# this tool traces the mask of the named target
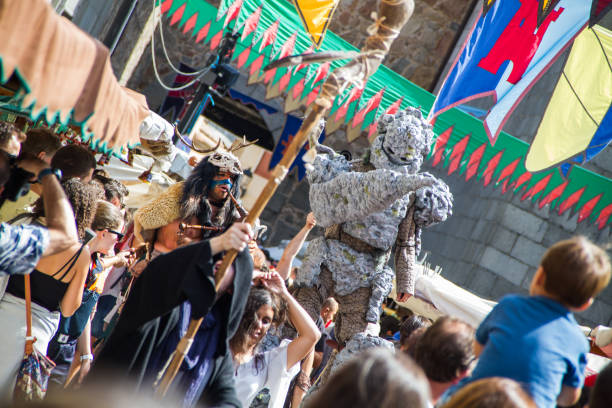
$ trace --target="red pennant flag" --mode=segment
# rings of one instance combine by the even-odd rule
[[[612,214],[612,204],[610,204],[604,208],[600,213],[596,221],[598,225],[598,229],[600,229],[600,230],[605,227],[608,222],[609,219]]]
[[[176,10],[171,19],[170,24],[171,25],[173,25],[180,21],[183,15],[186,8],[186,4],[183,4],[180,8]]]
[[[323,63],[325,64],[320,65],[316,72],[314,79],[313,84],[315,84],[321,80],[326,78],[329,71],[330,66],[330,62]]]
[[[470,159],[467,166],[466,172],[466,176],[465,180],[467,181],[471,179],[477,172],[485,150],[488,143],[484,143],[479,147],[471,154]]]
[[[321,86],[319,86],[315,88],[308,94],[306,105],[307,106],[308,106],[315,101],[321,89]]]
[[[444,152],[445,147],[451,135],[455,125],[451,125],[451,126],[438,136],[434,148],[434,153],[433,160],[432,164],[434,167],[438,165],[442,159]]]
[[[403,101],[404,97],[402,96],[391,105],[389,107],[385,112],[385,114],[388,114],[393,115],[398,112],[399,109]]]
[[[280,22],[277,20],[269,27],[265,31],[262,36],[262,37],[259,49],[260,52],[269,45],[273,47],[276,40],[277,35]]]
[[[198,43],[204,39],[207,35],[209,31],[211,24],[210,20],[207,24],[198,31],[195,42]]]
[[[454,173],[459,167],[462,158],[468,143],[470,139],[471,134],[468,134],[454,146],[450,156],[450,161],[448,169],[448,175]]]
[[[529,182],[532,176],[533,175],[529,172],[525,172],[517,179],[515,184],[514,189],[517,190],[526,183]]]
[[[545,177],[539,181],[521,197],[521,201],[524,201],[526,199],[530,199],[542,191],[546,188],[549,182],[552,177],[552,172]]]
[[[226,17],[223,26],[224,29],[229,23],[237,18],[240,12],[243,2],[243,0],[235,0],[229,7],[227,11]]]
[[[580,189],[571,194],[566,200],[562,202],[559,208],[558,214],[561,215],[566,211],[577,203],[580,199],[586,188],[587,187],[584,187]]]
[[[195,25],[197,21],[198,13],[196,13],[190,17],[185,24],[183,28],[183,33],[186,33],[192,29]]]
[[[507,190],[510,177],[514,172],[517,166],[521,159],[522,158],[518,158],[504,168],[501,172],[496,184],[499,184],[503,179],[504,181],[502,187],[502,195],[503,193],[504,195]]]
[[[305,85],[305,79],[303,78],[296,84],[295,84],[292,90],[293,90],[293,99],[297,99],[302,95]]]
[[[173,0],[165,0],[161,5],[160,7],[162,15],[169,11],[173,3]]]
[[[261,4],[255,11],[255,12],[248,17],[244,24],[243,31],[241,37],[242,42],[247,36],[256,31],[260,18],[262,10]]]
[[[546,205],[559,198],[562,194],[569,183],[569,181],[566,181],[552,190],[549,194],[540,201],[539,206],[540,209],[544,207]]]
[[[250,55],[251,49],[251,47],[248,47],[239,55],[237,63],[237,68],[241,68],[247,61]]]
[[[278,57],[278,59],[281,59],[286,57],[292,54],[294,49],[297,37],[297,32],[296,32],[290,36],[281,47]]]
[[[587,203],[586,202],[580,211],[579,212],[578,223],[582,222],[582,221],[590,216],[593,210],[602,196],[604,194],[602,193],[589,200]]]
[[[353,120],[352,127],[354,128],[361,125],[365,119],[365,116],[374,109],[378,109],[384,93],[386,88],[383,88],[377,92],[373,97],[369,99],[365,107],[355,114]]]
[[[284,75],[283,75],[279,81],[279,89],[281,92],[285,90],[285,88],[289,85],[291,78],[291,71],[289,70],[288,69]]]
[[[484,186],[487,186],[490,182],[495,171],[503,155],[504,151],[499,151],[487,164],[487,166],[482,176],[484,182]]]
[[[221,30],[216,34],[214,35],[210,42],[210,49],[213,50],[218,47],[219,43],[220,44],[223,37],[223,30]]]
[[[349,97],[347,102],[343,103],[338,109],[335,116],[335,121],[338,121],[346,116],[349,107],[351,103],[355,101],[360,99],[364,88],[359,88],[355,86],[352,89]]]

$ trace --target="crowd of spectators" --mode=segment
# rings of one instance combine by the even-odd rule
[[[245,224],[228,195],[238,195],[239,176],[219,158],[203,159],[188,180],[168,188],[169,196],[176,197],[176,211],[168,208],[168,194],[131,212],[125,206],[128,189],[98,166],[94,155],[82,144],[65,144],[48,128],[36,128],[24,133],[9,123],[0,123],[0,338],[0,401],[9,405],[25,343],[25,275],[30,277],[32,327],[36,350],[54,360],[46,403],[81,399],[78,387],[114,387],[149,399],[158,388],[173,356],[186,346],[182,341],[195,319],[202,318],[165,401],[182,406],[291,407],[439,407],[443,408],[612,407],[612,364],[601,370],[594,386],[582,397],[589,345],[572,314],[587,309],[610,281],[611,267],[607,253],[583,237],[570,238],[548,248],[532,280],[528,295],[510,295],[502,298],[477,328],[448,315],[434,321],[415,314],[404,318],[382,317],[382,334],[395,343],[395,351],[376,347],[362,351],[323,380],[329,361],[343,346],[334,339],[334,321],[339,305],[332,297],[325,300],[318,316],[310,316],[294,298],[291,275],[296,255],[317,223],[312,213],[275,263],[261,247],[262,226]],[[218,269],[223,252],[237,250],[237,259],[222,277]],[[169,215],[150,222],[155,211]],[[19,189],[29,183],[29,191]]]

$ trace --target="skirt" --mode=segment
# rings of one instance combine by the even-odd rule
[[[16,378],[24,353],[26,330],[26,324],[25,301],[6,292],[0,302],[0,345],[0,405],[11,403]],[[32,333],[36,340],[33,347],[42,354],[46,356],[48,343],[55,333],[59,324],[60,312],[51,312],[32,301]]]

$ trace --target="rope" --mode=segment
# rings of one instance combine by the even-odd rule
[[[190,87],[200,80],[200,78],[213,66],[207,67],[204,71],[197,73],[198,77],[191,81],[181,86],[177,87],[172,87],[165,84],[161,78],[157,67],[155,53],[155,27],[151,35],[151,51],[152,63],[155,76],[158,82],[165,90],[170,91],[178,91],[183,90]],[[182,71],[177,70],[170,62],[166,53],[164,47],[162,47],[170,65],[173,70],[178,73],[182,73]],[[157,13],[156,0],[153,0],[154,9],[152,13]],[[157,25],[157,14],[154,18],[155,23],[154,27],[158,26]],[[160,21],[160,35],[161,33],[161,27],[162,23]],[[194,73],[189,73],[188,76],[194,75]],[[162,44],[163,42],[163,35],[162,37]]]

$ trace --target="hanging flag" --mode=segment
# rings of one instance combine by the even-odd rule
[[[578,164],[590,159],[606,147],[612,138],[612,112],[610,108],[612,101],[612,32],[600,26],[595,26],[583,31],[576,39],[532,144],[528,153],[525,164],[527,170],[535,172],[557,165],[565,160],[573,164]],[[568,164],[562,168],[566,173],[569,168]]]
[[[539,0],[505,0],[493,2],[485,14],[481,14],[446,79],[430,112],[430,119],[455,106],[476,98],[492,95],[496,101],[484,120],[484,126],[491,142],[494,143],[505,122],[522,97],[585,25],[589,19],[590,3],[585,1],[559,0],[554,7],[546,7],[547,13],[541,14]],[[542,21],[538,24],[539,15]]]
[[[340,0],[293,0],[296,8],[299,14],[305,29],[309,35],[314,45],[319,48],[323,40],[333,14]]]
[[[302,119],[296,117],[292,115],[286,115],[286,121],[280,138],[277,144],[270,160],[270,164],[269,169],[272,170],[281,160],[292,141],[302,124]],[[307,152],[308,144],[302,147],[295,160],[288,171],[291,172],[296,166],[298,169],[298,180],[302,180],[306,173],[306,170],[302,159],[304,154]],[[322,143],[325,138],[325,131],[323,131],[319,139],[319,143]]]

